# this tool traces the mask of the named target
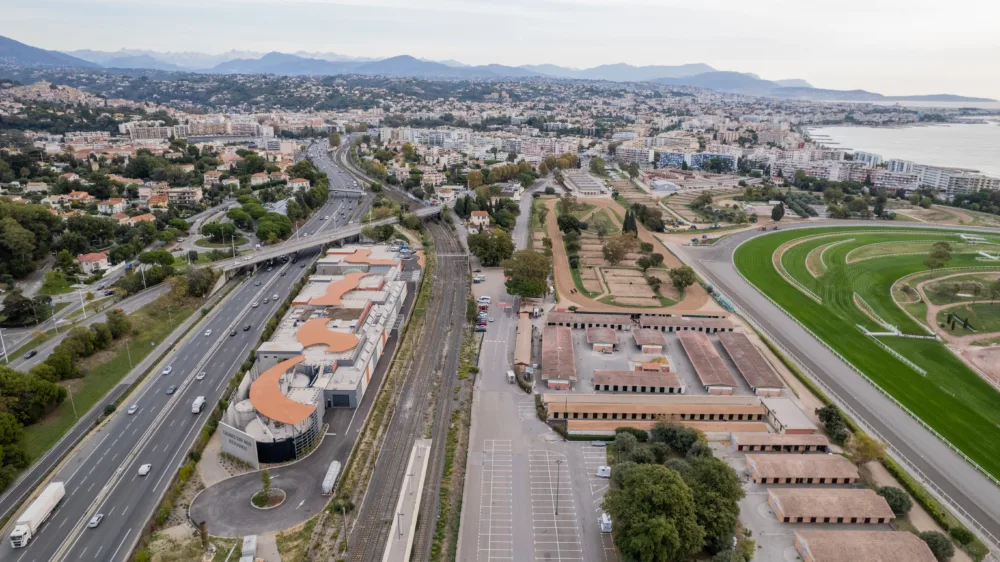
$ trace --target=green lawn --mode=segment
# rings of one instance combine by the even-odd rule
[[[588,228],[586,232],[596,235],[600,235],[599,229],[603,227],[604,236],[609,236],[619,233],[620,229],[617,224],[608,214],[603,208],[587,219]]]
[[[169,294],[130,314],[134,331],[130,338],[129,347],[132,364],[137,364],[154,351],[159,351],[159,344],[172,331],[170,318],[176,327],[197,310],[202,301],[198,299],[187,299],[179,304]],[[80,361],[79,366],[85,374],[83,378],[68,382],[73,388],[73,401],[79,414],[86,412],[130,371],[128,354],[123,338],[114,342],[111,348]],[[56,442],[76,421],[71,401],[67,399],[54,411],[37,423],[25,428],[21,441],[25,451],[33,458],[37,458]],[[157,347],[152,346],[150,342],[157,342]],[[169,318],[167,307],[170,303]]]
[[[963,323],[956,319],[955,328],[951,333],[957,336],[969,335],[978,333],[983,334],[1000,332],[1000,303],[980,302],[974,304],[970,303],[946,309],[939,312],[937,318],[939,325],[946,323],[950,313],[963,320],[967,320],[971,330],[965,329]]]
[[[211,238],[206,238],[195,241],[195,245],[206,248],[228,248],[235,244],[235,246],[240,246],[245,244],[249,241],[244,236],[237,236],[234,243],[228,240],[221,242],[211,242]]]
[[[937,341],[900,338],[880,338],[883,342],[927,371],[924,377],[879,347],[858,329],[858,324],[873,329],[879,327],[854,304],[853,293],[858,293],[880,317],[907,333],[925,335],[925,331],[896,305],[890,295],[891,285],[901,277],[927,269],[921,255],[874,259],[847,265],[844,258],[852,249],[869,244],[891,241],[903,243],[927,238],[927,233],[899,232],[887,228],[874,233],[846,228],[825,228],[780,232],[752,239],[739,248],[734,258],[737,267],[751,282],[889,393],[992,474],[1000,477],[1000,395]],[[789,275],[823,299],[821,306],[791,286],[775,270],[772,261],[773,252],[785,242],[829,233],[836,236],[807,240],[787,250],[781,260]],[[848,238],[855,239],[830,248],[824,256],[828,269],[820,279],[813,278],[806,269],[805,260],[814,247]],[[959,254],[936,274],[955,267],[982,267],[985,262],[976,261],[972,255]]]
[[[49,296],[68,293],[74,290],[71,284],[68,280],[64,279],[56,283],[51,283],[47,281],[43,283],[37,294],[40,295]]]

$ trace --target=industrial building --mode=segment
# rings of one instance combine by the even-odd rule
[[[860,477],[857,468],[845,457],[838,455],[768,454],[748,454],[746,458],[746,468],[752,480],[759,484],[828,484],[851,485]]]
[[[683,394],[685,388],[676,375],[668,371],[631,371],[595,370],[593,374],[595,390],[609,392],[663,394]]]
[[[802,453],[824,453],[829,451],[829,441],[823,434],[785,434],[763,433],[731,433],[729,440],[734,450],[742,452]]]
[[[548,314],[546,320],[547,326],[563,326],[573,328],[608,327],[618,330],[626,330],[631,329],[632,322],[629,315],[617,314],[579,313],[553,311]]]
[[[894,513],[884,498],[871,489],[817,488],[768,488],[768,503],[778,520],[785,523],[829,523],[852,524],[888,524],[894,517]]]
[[[795,532],[795,547],[804,562],[856,562],[867,561],[890,562],[937,562],[928,545],[915,534],[903,531],[834,531],[804,530]]]
[[[317,443],[324,413],[329,408],[356,408],[361,401],[398,319],[407,293],[406,281],[400,280],[401,261],[384,246],[336,248],[319,260],[316,274],[309,277],[268,341],[258,346],[255,363],[232,396],[223,421],[234,441],[255,442],[257,461],[271,463],[295,459]],[[245,442],[236,455],[247,454]]]

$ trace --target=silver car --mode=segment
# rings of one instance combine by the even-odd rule
[[[96,514],[89,520],[88,525],[89,528],[96,528],[100,524],[104,517],[104,514]]]

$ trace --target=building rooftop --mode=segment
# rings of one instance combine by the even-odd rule
[[[768,495],[781,509],[785,516],[793,518],[827,517],[834,518],[843,517],[847,519],[856,517],[860,520],[867,518],[875,520],[881,518],[886,522],[894,518],[894,514],[885,499],[873,490],[865,488],[859,489],[839,488],[768,488]]]
[[[78,261],[83,262],[97,262],[109,259],[105,253],[89,253],[78,256]]]
[[[640,328],[632,331],[635,342],[637,346],[651,345],[666,346],[667,342],[666,337],[662,331],[649,328]]]
[[[755,432],[751,433],[732,433],[729,440],[742,445],[775,446],[811,445],[816,446],[829,446],[829,440],[823,435],[818,433],[808,434],[796,434],[760,433]]]
[[[734,332],[719,332],[718,338],[738,369],[753,389],[764,388],[771,388],[778,389],[785,388],[785,384],[775,370],[745,334]]]
[[[265,417],[278,422],[291,425],[296,425],[308,418],[317,408],[313,405],[303,404],[288,397],[282,391],[282,378],[297,365],[305,360],[305,356],[299,356],[279,363],[266,370],[250,385],[249,398],[256,411]]]
[[[856,466],[843,456],[830,454],[782,454],[748,454],[746,458],[748,463],[755,468],[758,475],[767,478],[839,478],[858,478],[859,474]]]
[[[721,386],[736,387],[736,382],[710,340],[704,333],[683,331],[677,334],[679,339],[693,366],[700,380],[704,386]]]
[[[839,531],[803,530],[796,532],[797,541],[814,562],[937,562],[926,543],[916,535],[903,531]]]
[[[587,342],[590,344],[618,344],[618,337],[615,329],[606,327],[592,327],[586,329]]]
[[[622,371],[612,370],[595,370],[593,374],[594,384],[599,385],[605,384],[623,386],[656,387],[667,387],[678,388],[682,386],[676,374],[668,371],[663,372]]]
[[[721,318],[697,318],[673,316],[642,316],[640,319],[640,327],[645,328],[672,327],[676,328],[701,329],[721,329],[730,330],[733,326],[729,320]]]
[[[567,327],[553,326],[548,326],[543,330],[542,343],[542,362],[541,366],[543,379],[548,380],[554,379],[575,381],[577,379],[571,329]]]
[[[568,312],[552,311],[547,315],[547,324],[570,323],[586,324],[589,323],[601,325],[616,325],[631,326],[631,319],[629,315],[615,314],[580,313]]]
[[[770,413],[781,425],[784,431],[791,430],[808,430],[813,432],[817,430],[817,426],[812,421],[798,406],[795,402],[787,398],[762,398],[761,401],[764,406]]]
[[[514,363],[521,365],[531,365],[531,344],[532,326],[528,312],[520,312],[517,325],[517,333],[515,342]]]

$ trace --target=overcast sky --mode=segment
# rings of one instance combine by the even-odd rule
[[[864,89],[890,95],[949,93],[1000,98],[1000,2],[985,0],[840,0],[716,0],[709,2],[666,0],[4,0],[0,33],[32,45],[55,50],[136,48],[179,51],[222,52],[232,49],[258,51],[326,51],[361,57],[385,57],[404,54],[436,60],[454,59],[471,64],[498,63],[512,65],[547,63],[576,67],[622,62],[637,65],[705,62],[717,69],[756,73],[766,79],[804,78],[818,88]]]

